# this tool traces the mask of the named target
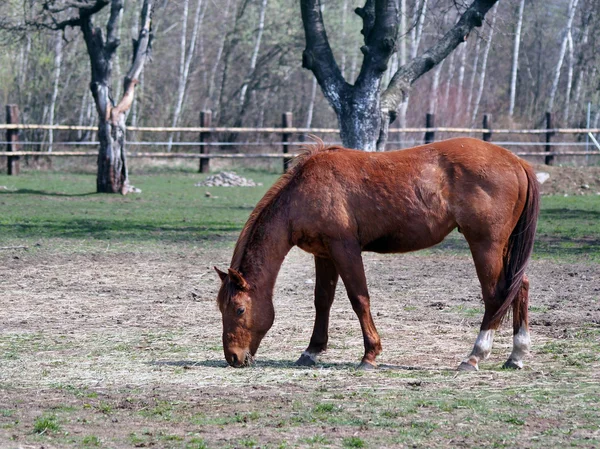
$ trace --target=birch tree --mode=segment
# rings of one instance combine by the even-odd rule
[[[515,31],[513,50],[510,90],[509,111],[509,117],[513,117],[514,113],[516,94],[516,85],[517,79],[518,63],[522,29],[525,0],[520,0]]]
[[[265,19],[265,15],[267,7],[268,0],[262,0],[261,8],[259,15],[259,21],[257,29],[257,34],[254,47],[252,52],[250,65],[248,74],[251,75],[255,71],[262,38],[263,33],[264,29]],[[240,94],[240,108],[242,108],[244,103],[246,99],[246,95],[248,86],[248,80],[245,80],[242,86]]]
[[[562,40],[557,63],[555,67],[553,80],[549,95],[547,111],[552,111],[558,87],[562,67],[564,60],[564,58],[567,48],[569,36],[571,32],[572,25],[578,1],[579,0],[570,0],[569,2],[567,18],[567,23],[564,32],[564,36]]]
[[[189,5],[189,0],[184,0],[182,16],[182,30],[180,44],[180,51],[179,72],[178,87],[176,99],[174,107],[173,118],[171,123],[172,127],[177,127],[181,114],[185,98],[185,94],[188,82],[190,67],[195,51],[199,28],[204,16],[202,5],[202,0],[198,0],[193,21],[193,26],[189,46],[187,43],[187,28]],[[167,151],[171,152],[174,134],[170,133],[167,147]]]
[[[53,90],[49,110],[49,125],[54,125],[56,104],[57,102],[62,65],[63,49],[63,38],[62,33],[58,32],[55,35],[55,40],[54,75]],[[48,151],[52,153],[53,147],[53,143],[54,137],[53,130],[49,128],[49,138]]]
[[[126,118],[133,101],[136,86],[151,48],[151,21],[153,9],[152,0],[144,0],[142,9],[141,24],[137,38],[134,42],[132,63],[123,82],[123,96],[116,103],[111,96],[112,73],[115,54],[120,44],[118,37],[119,16],[123,7],[123,0],[83,0],[76,2],[57,0],[45,0],[39,5],[34,5],[32,19],[28,19],[25,25],[63,31],[68,28],[79,28],[82,33],[88,54],[91,68],[91,77],[90,88],[98,116],[98,136],[100,143],[98,158],[97,183],[97,192],[127,194],[129,187],[125,148]],[[94,26],[94,20],[98,13],[110,5],[105,35],[100,27]]]
[[[488,58],[493,39],[495,23],[496,21],[497,4],[493,10],[492,15],[492,19],[490,29],[483,56],[481,72],[479,75],[479,86],[476,99],[474,106],[473,111],[471,118],[471,123],[474,123],[478,113],[484,89],[487,69]]]

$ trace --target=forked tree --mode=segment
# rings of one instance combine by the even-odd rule
[[[123,81],[123,93],[121,98],[114,99],[111,92],[113,64],[119,44],[119,17],[123,9],[124,0],[45,0],[39,3],[34,3],[25,21],[18,25],[25,29],[42,28],[64,31],[68,28],[79,28],[83,35],[91,66],[91,77],[90,88],[98,115],[98,135],[100,147],[98,157],[97,182],[97,192],[126,194],[129,188],[127,163],[125,149],[126,119],[134,98],[135,88],[150,52],[152,39],[151,22],[153,11],[153,0],[143,0],[140,27],[137,38],[133,40],[133,52],[131,64]],[[110,4],[110,9],[106,27],[106,36],[99,26],[94,25],[94,17]]]
[[[396,118],[397,112],[414,82],[446,58],[460,43],[465,42],[473,28],[481,26],[487,13],[499,0],[474,0],[460,16],[456,24],[433,45],[398,68],[384,92],[381,88],[382,78],[387,69],[390,58],[397,50],[399,16],[396,0],[366,0],[364,7],[354,10],[363,20],[364,45],[360,48],[364,56],[361,69],[353,85],[344,78],[333,55],[327,36],[322,14],[321,0],[301,0],[301,10],[305,33],[306,45],[303,55],[303,67],[313,72],[327,100],[337,115],[342,142],[346,147],[371,151],[384,149],[390,124]]]

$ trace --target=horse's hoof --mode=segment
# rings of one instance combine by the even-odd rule
[[[466,362],[463,362],[458,366],[457,370],[460,371],[478,371],[478,367],[477,365],[473,365],[470,363]]]
[[[365,371],[376,370],[377,368],[378,367],[374,364],[366,361],[362,361],[357,368],[357,370]]]
[[[523,362],[521,361],[516,361],[512,359],[508,359],[503,365],[503,369],[510,369],[519,370],[523,368]]]
[[[316,364],[316,356],[311,356],[304,352],[296,362],[297,367],[298,366],[315,366]]]

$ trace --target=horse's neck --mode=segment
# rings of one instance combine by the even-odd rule
[[[284,211],[280,210],[268,220],[254,222],[254,227],[246,244],[239,268],[250,285],[272,292],[279,270],[285,257],[292,247],[289,242],[288,227]]]

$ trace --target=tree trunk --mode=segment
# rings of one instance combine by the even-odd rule
[[[143,0],[142,17],[138,38],[134,43],[134,55],[132,64],[125,78],[122,97],[116,106],[110,94],[113,58],[119,45],[118,36],[118,19],[123,5],[122,0],[112,0],[105,40],[100,29],[93,26],[91,14],[82,15],[79,20],[90,59],[92,75],[90,87],[99,117],[98,126],[98,136],[100,147],[98,156],[97,193],[127,193],[129,188],[127,163],[125,152],[126,118],[133,102],[135,88],[151,48],[151,35],[150,28],[152,12],[152,0]]]
[[[562,67],[568,43],[568,37],[571,32],[572,24],[578,0],[570,0],[568,12],[567,24],[565,28],[564,34],[559,53],[559,57],[555,68],[553,81],[549,96],[548,107],[548,111],[552,111],[557,91]]]
[[[256,65],[260,48],[263,32],[264,31],[265,15],[267,7],[268,0],[262,0],[261,8],[259,15],[259,21],[257,35],[255,42],[255,44],[251,58],[250,66],[247,77],[251,76],[256,68]],[[248,81],[246,80],[243,84],[241,89],[240,96],[240,108],[244,105],[246,98],[246,94],[248,86]]]
[[[572,86],[573,79],[574,57],[573,41],[571,32],[569,31],[567,39],[568,41],[568,55],[567,82],[565,96],[565,104],[563,118],[563,125],[567,126],[568,121]]]
[[[355,10],[362,19],[365,45],[361,49],[364,56],[361,69],[354,85],[348,84],[340,72],[327,38],[320,7],[320,0],[301,0],[300,4],[306,40],[306,47],[303,53],[303,67],[313,71],[325,97],[337,115],[342,142],[347,147],[371,151],[385,148],[390,123],[395,118],[397,109],[405,99],[413,82],[441,62],[462,42],[474,27],[481,26],[485,14],[493,7],[497,0],[474,0],[451,30],[420,56],[416,56],[397,70],[385,91],[381,96],[381,79],[388,67],[389,59],[395,50],[398,36],[398,8],[395,0],[366,0],[364,7]],[[413,42],[418,42],[422,26],[417,23]],[[423,0],[422,12],[428,1]]]
[[[523,19],[525,0],[521,0],[519,6],[513,49],[513,54],[511,76],[509,111],[509,117],[513,117],[515,105],[517,73],[518,69],[518,62],[520,46],[521,34]]]
[[[197,6],[194,18],[191,40],[188,48],[187,42],[187,24],[189,4],[189,0],[185,0],[184,4],[182,20],[181,50],[180,57],[180,69],[177,94],[173,116],[172,127],[177,127],[185,100],[185,94],[188,82],[190,65],[195,52],[196,45],[199,27],[203,19],[206,7],[201,15],[202,7],[202,0],[198,0]],[[167,151],[171,152],[174,134],[170,132],[168,142]]]
[[[56,105],[58,94],[61,72],[62,64],[63,44],[62,33],[57,32],[55,38],[56,39],[55,44],[54,73],[53,92],[49,112],[49,124],[54,126],[54,121]],[[49,129],[49,140],[48,151],[52,153],[53,147],[54,134],[52,129]]]
[[[475,48],[475,55],[473,63],[473,67],[470,80],[469,87],[469,91],[466,104],[466,108],[467,116],[470,115],[472,108],[473,94],[475,86],[475,81],[477,77],[479,56],[480,54],[481,41],[482,40],[478,39]]]
[[[476,100],[471,119],[471,123],[474,124],[476,117],[478,113],[483,92],[484,88],[487,69],[487,65],[488,57],[491,46],[493,39],[495,23],[496,19],[497,5],[493,8],[492,16],[492,20],[490,28],[488,39],[484,52],[482,63],[482,68],[481,72],[479,76],[479,86]]]
[[[307,112],[307,114],[305,126],[306,128],[310,128],[312,124],[313,115],[315,102],[316,97],[317,83],[316,77],[312,77],[312,82],[311,95],[309,104]]]

